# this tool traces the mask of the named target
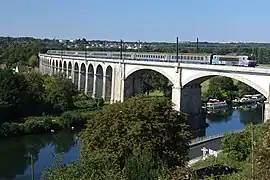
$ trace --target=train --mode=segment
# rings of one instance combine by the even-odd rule
[[[178,53],[178,62],[183,63],[201,64],[220,65],[234,66],[253,67],[257,66],[257,60],[250,60],[248,56],[228,55],[217,55],[209,53]],[[129,60],[147,61],[166,62],[177,62],[177,57],[175,53],[165,53],[143,52],[122,52],[122,59]],[[75,51],[55,50],[48,50],[46,54],[53,55],[69,56],[82,57],[95,58],[116,59],[120,59],[121,53],[119,52],[96,51]]]

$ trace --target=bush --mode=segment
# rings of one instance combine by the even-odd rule
[[[23,125],[16,123],[10,123],[6,122],[2,124],[1,123],[0,130],[0,137],[5,137],[19,135],[24,133],[24,130]]]
[[[57,122],[61,128],[69,128],[73,126],[77,126],[79,124],[83,122],[83,119],[80,113],[75,111],[67,111],[62,114],[60,118]]]
[[[28,118],[28,119],[24,124],[24,130],[26,134],[34,134],[32,133],[36,134],[40,133],[49,132],[52,127],[52,121],[48,119],[44,118],[40,117],[42,118],[36,117],[32,117],[32,119]]]
[[[56,162],[56,166],[53,166],[50,168],[43,174],[42,179],[51,180],[72,180],[76,179],[89,180],[126,180],[125,176],[124,175],[121,171],[119,166],[117,164],[117,155],[113,154],[109,154],[105,152],[93,152],[93,153],[89,155],[90,161],[86,163],[83,163],[80,161],[75,162],[66,166],[60,161]]]

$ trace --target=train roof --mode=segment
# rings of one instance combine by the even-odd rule
[[[146,54],[155,54],[159,55],[162,54],[166,55],[164,54],[169,55],[176,55],[176,53],[160,52],[123,52],[123,54],[128,53]],[[179,52],[179,55],[194,56],[210,56],[213,54],[211,53],[183,53]],[[121,53],[118,51],[88,51],[86,52],[95,53]],[[68,50],[68,52],[83,52],[85,51],[80,51]],[[62,51],[60,50],[49,50],[46,52],[53,51]]]
[[[182,55],[196,56],[210,56],[213,54],[211,53],[178,53]]]
[[[223,58],[234,58],[245,57],[249,57],[246,55],[215,55],[215,56]]]

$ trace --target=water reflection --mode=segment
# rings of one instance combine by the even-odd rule
[[[20,180],[27,180],[31,179],[30,160],[30,155],[32,155],[34,160],[35,175],[35,179],[39,179],[42,172],[51,165],[52,165],[54,160],[52,154],[64,153],[63,158],[64,163],[68,163],[79,158],[80,143],[76,139],[76,133],[64,132],[60,133],[41,135],[26,136],[19,138],[0,139],[0,180],[3,179],[7,180],[11,179]],[[213,135],[220,133],[233,131],[235,130],[242,129],[251,122],[257,124],[262,122],[262,114],[263,110],[261,105],[258,105],[250,107],[244,107],[240,109],[229,109],[209,114],[204,114],[188,118],[190,123],[196,129],[193,133],[194,137],[199,137]]]
[[[64,162],[68,162],[74,160],[78,158],[79,148],[77,143],[75,134],[65,132],[61,132],[56,134],[37,135],[29,136],[25,136],[21,138],[14,138],[2,139],[0,142],[0,179],[30,179],[30,155],[32,155],[34,162],[35,176],[38,178],[43,170],[51,165],[53,161],[53,154],[66,153],[63,157]],[[77,151],[73,149],[70,154],[71,149],[77,147]]]
[[[194,137],[198,137],[209,136],[221,133],[234,131],[236,130],[243,129],[244,127],[252,122],[254,124],[259,124],[263,122],[263,105],[259,104],[254,104],[256,105],[249,105],[236,108],[225,109],[212,111],[207,113],[205,118],[200,119],[200,126],[199,130],[193,131],[193,133]],[[209,124],[207,125],[209,126],[202,125],[205,123]],[[198,120],[194,121],[198,123]]]

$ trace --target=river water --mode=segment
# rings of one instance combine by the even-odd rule
[[[31,156],[33,157],[34,167],[34,175],[36,180],[40,179],[41,174],[44,170],[52,165],[55,159],[55,155],[59,155],[62,159],[64,163],[69,163],[79,158],[80,143],[77,139],[77,132],[60,132],[58,133],[54,133],[42,135],[32,135],[21,137],[4,139],[0,140],[0,180],[31,180]],[[229,109],[218,113],[214,115],[207,115],[206,122],[210,125],[205,130],[203,134],[207,136],[219,133],[228,132],[236,130],[243,129],[245,125],[251,122],[257,124],[262,122],[262,108],[259,104],[257,107],[242,109]]]

